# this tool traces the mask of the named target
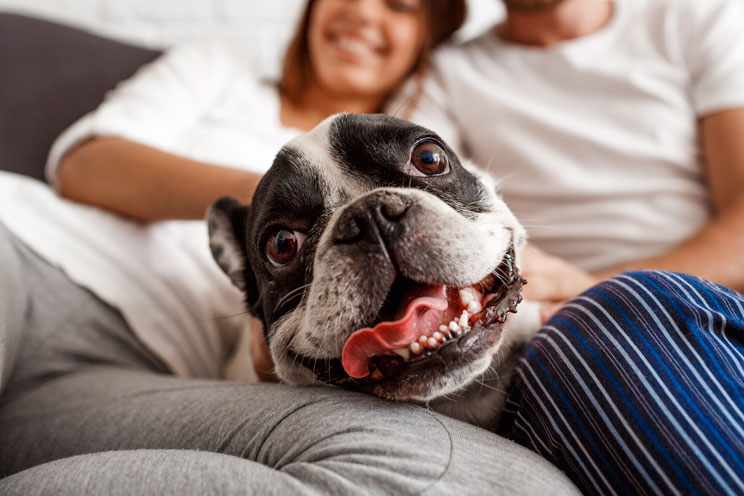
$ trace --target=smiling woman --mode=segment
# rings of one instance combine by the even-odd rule
[[[368,95],[375,110],[381,110],[388,96],[410,75],[423,76],[428,66],[431,49],[458,29],[465,19],[465,5],[463,1],[409,0],[310,0],[300,21],[300,27],[286,53],[280,87],[283,97],[283,117],[290,119],[318,97],[353,98],[359,94]],[[308,130],[320,121],[300,126]]]

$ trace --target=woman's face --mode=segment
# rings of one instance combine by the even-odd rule
[[[313,75],[321,88],[339,96],[367,96],[384,97],[396,88],[411,71],[422,48],[423,8],[421,0],[317,0],[310,17],[308,42]]]

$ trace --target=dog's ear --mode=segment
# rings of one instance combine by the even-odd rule
[[[259,296],[256,281],[248,260],[246,232],[250,210],[250,206],[244,205],[233,198],[227,196],[221,198],[210,207],[207,216],[210,249],[214,258],[219,266],[229,277],[234,285],[243,291],[248,308],[255,316],[255,308]]]

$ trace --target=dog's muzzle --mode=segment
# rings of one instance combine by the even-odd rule
[[[478,341],[486,331],[492,335],[500,331],[508,312],[516,312],[516,308],[522,298],[520,294],[524,281],[515,270],[513,250],[504,257],[504,262],[490,275],[475,285],[464,288],[442,285],[419,284],[399,276],[391,289],[388,300],[392,302],[400,301],[396,311],[387,304],[380,313],[381,321],[373,327],[356,330],[345,343],[341,361],[344,371],[353,379],[393,377],[407,369],[436,359],[447,365],[454,363]],[[389,320],[385,318],[393,310],[396,316]]]
[[[479,283],[464,287],[416,282],[402,275],[399,265],[400,250],[394,244],[407,236],[422,235],[421,230],[415,231],[409,224],[415,221],[410,198],[390,191],[380,191],[364,198],[345,209],[333,228],[332,237],[334,243],[359,252],[381,251],[397,273],[378,316],[371,325],[354,331],[346,342],[340,359],[321,359],[299,356],[294,357],[315,373],[316,377],[324,382],[355,389],[367,389],[383,381],[393,381],[403,376],[434,368],[447,369],[486,353],[498,340],[508,312],[514,312],[521,299],[520,293],[524,282],[516,269],[513,246],[504,255],[502,263]]]

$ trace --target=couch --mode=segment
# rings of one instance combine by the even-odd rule
[[[147,438],[119,439],[108,444],[98,441],[95,432],[80,432],[80,440],[50,451],[67,455],[40,456],[45,462],[0,479],[0,495],[65,494],[179,494],[323,494],[348,492],[390,494],[578,494],[575,488],[560,471],[530,451],[496,435],[414,405],[387,403],[372,397],[325,388],[292,388],[280,385],[248,385],[204,381],[204,395],[214,386],[234,392],[229,408],[240,419],[241,408],[260,413],[260,422],[241,420],[229,434],[232,441],[245,443],[238,456],[216,449],[188,447],[188,443],[164,442],[160,445]],[[98,104],[107,90],[134,72],[137,67],[157,57],[158,52],[119,43],[72,28],[24,16],[0,13],[0,169],[42,180],[45,156],[54,138],[73,121]],[[25,309],[22,293],[13,290],[0,296],[0,396],[11,372],[22,330],[12,324]],[[348,457],[361,467],[342,476],[324,468],[329,460],[344,464]],[[355,428],[338,431],[334,418],[354,419]],[[143,401],[143,409],[149,408],[149,402],[168,399],[137,396],[125,401]],[[171,410],[194,408],[193,404],[172,404]],[[172,387],[176,378],[164,376],[161,382]],[[109,427],[115,440],[116,424]],[[158,384],[153,384],[153,394],[157,396]],[[398,456],[401,463],[389,463]]]

